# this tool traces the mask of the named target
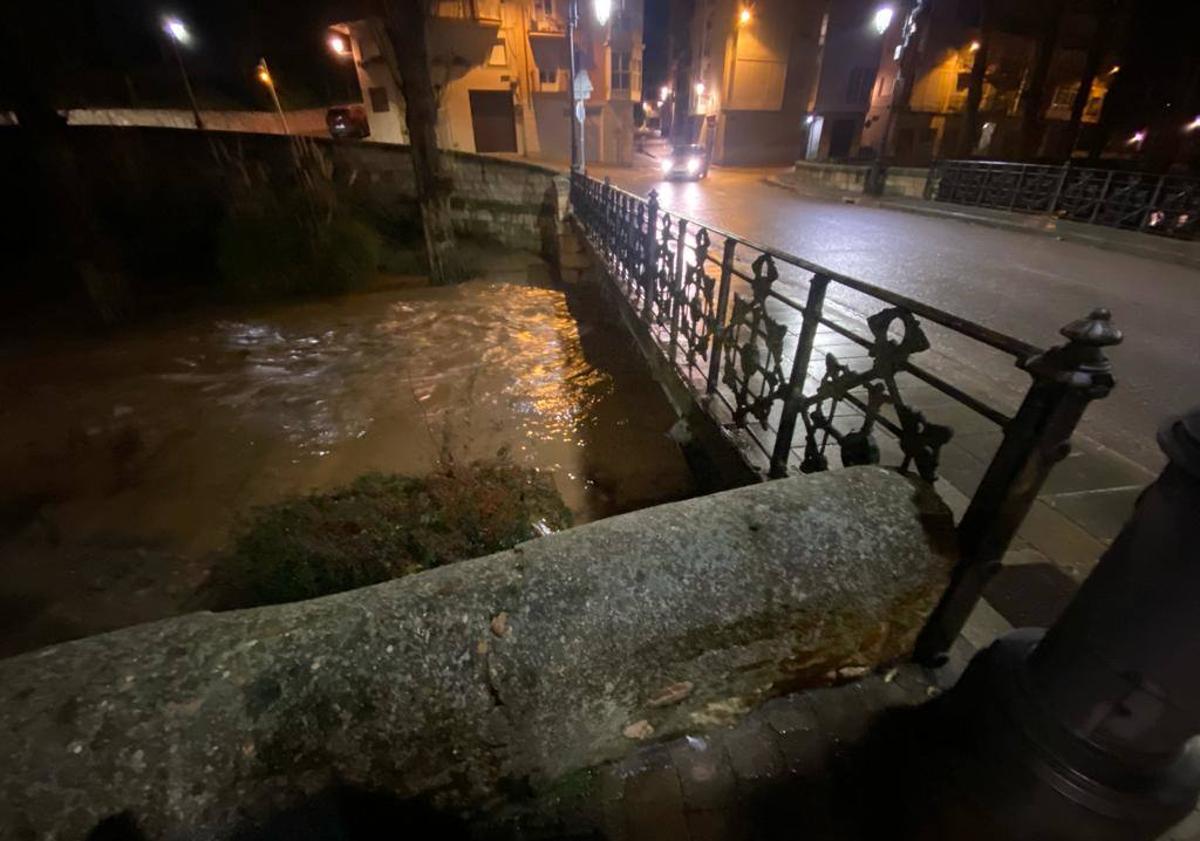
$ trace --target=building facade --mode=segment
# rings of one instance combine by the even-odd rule
[[[714,163],[730,165],[757,165],[794,162],[807,137],[806,121],[815,97],[820,66],[826,0],[759,0],[750,6],[740,0],[695,0],[691,21],[691,139],[709,144]]]
[[[983,0],[965,0],[951,5],[924,0],[909,5],[915,12],[909,20],[898,17],[884,34],[879,66],[859,146],[867,158],[882,150],[899,163],[924,164],[935,158],[977,156],[993,158],[1062,157],[1069,154],[1076,138],[1064,139],[1075,98],[1084,80],[1090,50],[1099,53],[1080,120],[1085,128],[1098,122],[1109,86],[1118,69],[1106,45],[1105,18],[1086,0],[1054,4],[1037,0],[990,0],[985,11]],[[1023,156],[1022,141],[1027,106],[1037,110],[1036,139]],[[905,102],[896,100],[896,79],[905,60],[913,81]],[[969,126],[968,103],[974,71],[979,77],[979,102],[974,130]],[[1046,51],[1045,78],[1040,86],[1035,82],[1041,51]]]
[[[551,161],[570,160],[569,51],[566,35],[567,0],[441,0],[427,24],[431,71],[439,108],[437,132],[440,147],[470,152],[501,153]],[[643,0],[617,0],[606,24],[598,24],[583,0],[576,37],[578,77],[577,88],[587,92],[584,145],[588,162],[627,165],[633,161],[634,104],[641,100]],[[368,19],[338,25],[350,41],[373,141],[408,143],[403,99],[387,56],[391,47],[379,23]]]

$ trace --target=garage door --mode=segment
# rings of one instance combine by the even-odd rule
[[[475,147],[477,152],[516,152],[515,117],[511,91],[471,90],[469,92]]]

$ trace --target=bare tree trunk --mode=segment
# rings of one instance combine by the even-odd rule
[[[1037,42],[1034,65],[1023,97],[1020,154],[1021,159],[1030,159],[1037,155],[1044,125],[1044,115],[1048,102],[1046,87],[1057,41],[1065,0],[1055,0],[1049,3]]]
[[[429,15],[425,0],[385,0],[383,22],[393,52],[388,61],[395,70],[405,102],[405,118],[409,136],[416,189],[432,282],[440,285],[460,279],[460,262],[454,258],[455,239],[450,212],[451,180],[443,168],[436,137],[437,103],[430,72],[427,38],[427,22]]]

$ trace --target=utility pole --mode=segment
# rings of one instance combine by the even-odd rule
[[[576,82],[577,66],[575,40],[575,33],[578,22],[578,0],[569,0],[568,9],[567,36],[569,51],[569,114],[570,136],[570,162],[572,171],[583,171],[585,167],[581,165],[582,155],[582,120],[578,131],[576,125],[577,119]]]
[[[195,126],[199,130],[203,130],[204,128],[192,86],[179,50],[179,42],[188,43],[191,39],[190,32],[184,23],[176,18],[169,17],[163,20],[163,27],[168,36],[174,54],[193,113]]]

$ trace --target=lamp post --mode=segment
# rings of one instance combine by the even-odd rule
[[[191,40],[191,34],[186,25],[176,17],[165,17],[163,21],[163,28],[171,44],[189,100],[193,113],[195,125],[198,130],[203,130],[204,127],[190,81],[179,48],[180,43],[187,45]]]
[[[267,87],[271,94],[275,106],[283,127],[285,134],[291,134],[284,112],[281,105],[273,79],[271,75],[266,61],[264,56],[257,65],[256,74],[259,80]]]
[[[575,32],[578,25],[578,0],[569,0],[567,26],[567,36],[569,48],[569,117],[571,129],[570,141],[571,171],[586,172],[585,148],[586,100],[578,102],[576,86],[577,74],[577,63],[575,39]],[[593,8],[597,22],[605,26],[611,13],[612,0],[593,0]]]

